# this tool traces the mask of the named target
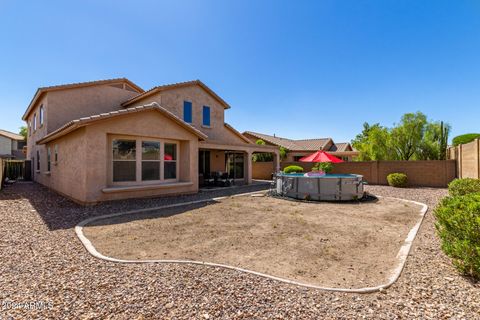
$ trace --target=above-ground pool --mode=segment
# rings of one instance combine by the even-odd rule
[[[275,176],[275,188],[278,195],[289,197],[297,199],[308,200],[344,201],[360,199],[364,196],[364,189],[363,176],[354,174],[329,174],[318,176],[307,176],[302,173],[293,173],[289,174],[281,173]]]

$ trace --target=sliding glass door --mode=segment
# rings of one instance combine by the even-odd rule
[[[238,179],[243,179],[244,177],[244,161],[245,157],[243,153],[227,152],[226,153],[225,159],[226,163],[226,170],[228,174],[229,178]]]

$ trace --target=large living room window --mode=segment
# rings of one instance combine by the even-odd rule
[[[111,182],[118,185],[130,185],[149,184],[178,181],[178,143],[170,140],[131,138],[114,138],[112,141],[112,175]]]
[[[113,140],[113,181],[116,182],[132,181],[136,181],[136,140]]]
[[[150,141],[142,141],[142,181],[160,180],[160,142]]]
[[[176,179],[177,165],[177,145],[173,143],[165,143],[164,154],[164,179],[167,180]]]

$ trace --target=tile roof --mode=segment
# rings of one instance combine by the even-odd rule
[[[85,82],[74,83],[59,85],[49,86],[43,87],[39,87],[36,92],[22,118],[25,121],[27,117],[31,111],[36,102],[43,93],[50,91],[56,90],[60,90],[90,86],[108,84],[114,83],[123,82],[127,84],[134,89],[140,93],[144,92],[144,90],[133,82],[126,78],[115,78],[111,79],[98,80]]]
[[[77,119],[71,121],[37,141],[37,144],[43,144],[60,137],[70,132],[93,122],[127,114],[151,110],[156,110],[173,120],[202,139],[206,139],[208,137],[204,133],[184,121],[171,112],[162,107],[157,102],[153,102],[146,105],[128,108],[110,112]]]
[[[14,140],[24,140],[24,137],[21,135],[4,130],[0,129],[0,135],[8,138]]]
[[[346,142],[342,142],[344,143],[334,143],[329,150],[329,151],[333,151],[342,152],[347,151],[348,147],[350,147],[351,149],[350,143]]]
[[[299,140],[295,140],[274,136],[248,131],[244,132],[244,133],[255,137],[271,144],[281,146],[291,151],[309,151],[320,150],[324,148],[332,138],[305,139]]]
[[[198,85],[213,97],[221,104],[223,105],[225,109],[229,109],[230,107],[227,102],[226,102],[212,90],[200,80],[194,80],[190,81],[176,83],[156,86],[122,103],[122,106],[126,106],[131,104],[141,99],[157,92],[175,88],[189,86],[194,85]]]

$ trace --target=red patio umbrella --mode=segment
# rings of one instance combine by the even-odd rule
[[[304,162],[324,162],[339,163],[344,162],[344,161],[324,151],[320,150],[308,156],[303,157],[299,159],[299,161]]]

